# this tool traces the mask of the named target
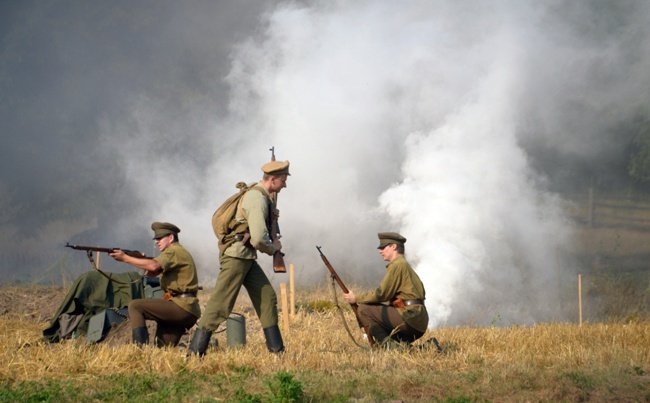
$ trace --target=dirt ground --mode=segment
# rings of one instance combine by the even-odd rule
[[[45,328],[55,313],[66,296],[68,290],[62,287],[40,286],[32,286],[30,287],[2,287],[0,294],[0,315],[12,318],[23,318],[27,317],[38,322],[42,322]]]

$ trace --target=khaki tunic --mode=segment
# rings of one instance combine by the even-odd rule
[[[355,302],[367,304],[389,302],[397,298],[408,300],[417,299],[425,301],[425,290],[422,282],[417,274],[406,260],[403,255],[400,255],[387,265],[387,271],[385,276],[379,285],[376,290],[357,297]],[[417,304],[408,306],[404,309],[397,309],[406,323],[415,329],[424,332],[426,331],[428,324],[428,313],[425,306]]]
[[[160,283],[162,288],[173,295],[187,293],[198,293],[198,278],[195,264],[191,255],[183,246],[178,243],[173,243],[158,256],[153,259],[161,266],[163,271],[160,277]],[[172,301],[186,311],[192,314],[198,318],[202,315],[197,298],[180,298],[172,297]]]
[[[255,188],[250,190],[243,196],[241,204],[241,209],[238,208],[235,216],[235,220],[241,223],[248,221],[250,236],[250,241],[246,245],[240,241],[234,243],[224,251],[224,255],[244,259],[257,259],[256,249],[268,255],[273,255],[276,250],[272,243],[269,233],[270,207],[271,201],[269,192],[260,182]]]

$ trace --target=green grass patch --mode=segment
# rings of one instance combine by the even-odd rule
[[[0,382],[0,401],[5,402],[53,402],[82,400],[83,392],[83,387],[74,385],[72,381],[65,381],[45,380],[41,382],[34,381],[12,382]]]
[[[51,380],[22,382],[0,381],[0,402],[7,402],[97,402],[148,402],[173,401],[197,401],[204,402],[220,400],[240,402],[284,402],[288,403],[305,401],[304,384],[288,372],[280,371],[264,380],[265,393],[248,394],[244,380],[248,375],[225,382],[221,375],[184,374],[171,377],[160,377],[155,373],[124,375],[112,375],[87,383],[82,383],[64,380]]]
[[[308,311],[325,312],[329,312],[338,309],[336,305],[333,302],[325,300],[314,300],[316,301],[304,302],[300,302],[296,304],[298,309],[304,309]]]

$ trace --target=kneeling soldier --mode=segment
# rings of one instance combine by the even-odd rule
[[[357,302],[359,315],[364,325],[368,326],[372,335],[380,345],[390,345],[391,341],[410,343],[422,337],[428,327],[428,314],[424,304],[425,292],[423,284],[419,277],[404,257],[404,245],[406,238],[394,232],[378,233],[380,243],[378,247],[380,253],[384,260],[389,262],[386,274],[376,290],[357,297],[351,289],[344,297],[349,304]]]
[[[150,226],[154,232],[154,239],[162,254],[152,259],[131,257],[118,249],[110,254],[114,259],[147,271],[147,277],[153,277],[160,276],[160,283],[165,293],[164,299],[138,299],[130,301],[128,308],[134,343],[139,344],[148,344],[149,336],[145,320],[152,320],[156,322],[157,326],[155,338],[157,346],[177,346],[183,334],[195,324],[201,315],[200,309],[197,297],[198,285],[198,279],[195,264],[191,255],[178,241],[179,228],[172,224],[164,222],[155,222]]]

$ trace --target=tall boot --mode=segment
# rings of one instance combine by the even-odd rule
[[[188,348],[188,355],[197,354],[201,357],[204,356],[208,348],[212,332],[204,328],[198,328],[194,334],[192,339]]]
[[[263,329],[267,347],[270,352],[276,353],[280,353],[284,351],[284,346],[281,334],[278,325],[274,325]]]
[[[138,345],[144,345],[148,344],[149,339],[149,335],[146,326],[142,326],[131,330],[133,331],[132,332],[132,342]]]

